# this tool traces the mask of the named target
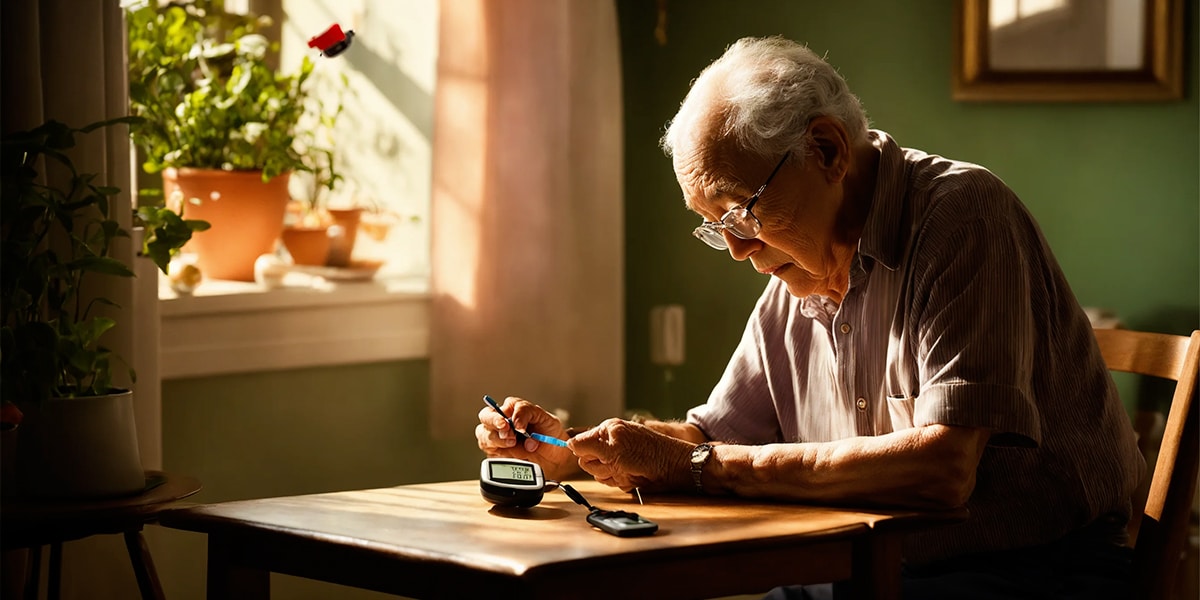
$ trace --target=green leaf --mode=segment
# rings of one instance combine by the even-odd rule
[[[142,254],[150,258],[164,274],[169,274],[169,265],[171,258],[191,239],[193,232],[208,230],[210,226],[209,222],[198,220],[185,220],[178,214],[165,207],[146,206],[137,208],[137,216],[144,226]]]
[[[101,336],[106,332],[112,329],[116,324],[114,319],[107,317],[95,317],[89,321],[75,325],[75,331],[77,338],[83,346],[90,346],[96,344]]]
[[[48,149],[52,149],[59,150],[71,148],[75,145],[73,134],[74,130],[62,123],[54,120],[50,120],[38,128],[34,130],[34,132],[45,137],[45,144]]]
[[[69,262],[64,266],[69,270],[76,270],[95,273],[126,277],[135,277],[134,272],[126,265],[120,261],[110,257],[98,256],[85,256]]]
[[[82,133],[89,133],[99,128],[107,127],[116,124],[121,124],[136,125],[145,122],[143,118],[136,116],[122,116],[89,124],[77,130]]]

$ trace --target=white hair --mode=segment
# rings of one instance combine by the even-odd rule
[[[703,70],[693,83],[677,114],[669,123],[660,143],[666,153],[671,156],[689,137],[684,129],[707,123],[712,127],[703,142],[718,145],[730,144],[733,149],[771,159],[777,158],[789,151],[802,162],[808,154],[810,140],[806,134],[810,121],[819,116],[830,116],[840,120],[855,143],[865,140],[868,134],[868,121],[861,104],[836,69],[804,45],[779,37],[742,38],[727,48],[724,54]]]

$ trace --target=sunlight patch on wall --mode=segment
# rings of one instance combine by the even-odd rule
[[[438,198],[438,232],[450,232],[456,243],[440,245],[435,269],[438,290],[451,296],[466,310],[475,309],[480,257],[489,250],[482,247],[482,217],[487,163],[485,140],[477,133],[486,129],[488,98],[486,80],[473,73],[444,73],[440,84],[443,88],[441,107],[450,118],[442,118],[440,134],[445,141],[438,146],[439,177],[434,183],[434,193]]]

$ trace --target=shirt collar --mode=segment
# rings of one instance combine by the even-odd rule
[[[906,176],[905,154],[902,148],[885,132],[878,130],[870,130],[871,141],[876,141],[881,151],[875,187],[871,205],[859,243],[859,253],[880,263],[891,270],[899,269],[903,257],[903,244],[901,238],[902,216],[904,209],[904,183]]]

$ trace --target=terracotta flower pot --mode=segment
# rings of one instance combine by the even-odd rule
[[[328,265],[335,267],[346,267],[350,265],[359,227],[363,212],[363,208],[352,208],[348,209],[328,209],[335,224],[341,228],[339,235],[332,236],[328,260]]]
[[[282,234],[282,242],[292,257],[294,264],[312,266],[325,266],[330,253],[331,245],[331,240],[328,227],[285,227]]]
[[[284,215],[289,198],[288,187],[289,173],[282,174],[264,183],[260,171],[229,171],[209,169],[169,168],[163,170],[163,185],[165,197],[170,200],[174,191],[182,192],[186,218],[206,220],[211,224],[211,229],[196,233],[185,249],[196,254],[197,265],[205,278],[245,281],[254,281],[254,263],[260,255],[273,252],[284,227]]]

